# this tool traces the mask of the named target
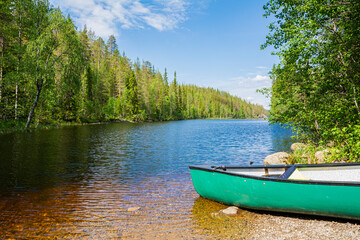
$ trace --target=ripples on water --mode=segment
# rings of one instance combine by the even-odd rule
[[[229,237],[219,224],[224,219],[211,219],[211,213],[225,206],[198,197],[192,186],[188,165],[193,164],[232,165],[247,164],[251,161],[260,164],[265,156],[276,151],[289,150],[290,132],[277,126],[269,126],[266,121],[222,120],[193,120],[172,122],[131,124],[127,123],[67,127],[51,130],[40,130],[27,133],[14,133],[0,136],[0,149],[1,153],[0,166],[0,238],[25,238],[29,237],[60,238],[143,238],[208,238],[212,236]],[[228,225],[242,227],[240,219],[235,218]]]

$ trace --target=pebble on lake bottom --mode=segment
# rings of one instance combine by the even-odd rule
[[[129,212],[133,212],[141,209],[141,207],[131,207],[126,210]]]

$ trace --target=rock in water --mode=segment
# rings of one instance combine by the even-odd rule
[[[229,207],[225,209],[219,211],[219,213],[227,216],[236,216],[238,214],[239,210],[239,208],[235,206],[230,206],[232,207]]]
[[[290,157],[290,155],[288,153],[284,152],[277,152],[279,153],[275,153],[268,156],[264,159],[264,165],[281,165],[288,164]]]

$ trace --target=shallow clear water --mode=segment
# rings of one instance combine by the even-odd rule
[[[24,238],[28,237],[61,238],[145,238],[206,238],[215,236],[226,237],[221,225],[225,220],[227,226],[232,224],[239,227],[245,221],[238,218],[232,220],[211,218],[211,212],[225,207],[220,204],[200,198],[193,188],[188,165],[204,164],[219,165],[247,165],[252,161],[260,165],[266,155],[278,151],[289,150],[291,132],[276,125],[269,126],[267,121],[249,120],[190,120],[184,121],[153,123],[123,123],[67,127],[51,130],[38,130],[26,133],[0,135],[0,238]]]

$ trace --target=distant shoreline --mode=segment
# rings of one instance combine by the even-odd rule
[[[119,120],[104,121],[84,122],[65,122],[53,124],[40,124],[35,127],[30,127],[29,129],[25,129],[25,121],[0,121],[0,134],[6,134],[15,132],[30,131],[40,129],[54,129],[69,126],[73,126],[94,125],[98,125],[116,123],[143,123],[166,122],[174,121],[193,120],[262,120],[264,121],[269,119],[261,117],[262,118],[206,118],[190,119],[168,120],[163,120],[161,121],[157,120],[135,121],[130,121],[125,119]]]

